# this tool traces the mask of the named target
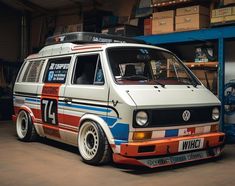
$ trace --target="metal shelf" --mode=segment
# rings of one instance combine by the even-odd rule
[[[174,6],[178,4],[187,3],[188,2],[192,2],[192,0],[170,0],[166,2],[161,2],[152,4],[152,7],[161,7]]]
[[[217,68],[218,66],[218,62],[184,62],[185,65],[190,68]]]
[[[225,26],[227,27],[223,27],[211,28],[198,30],[179,32],[175,32],[171,33],[154,35],[145,36],[141,36],[135,37],[138,39],[144,40],[146,42],[150,44],[156,45],[163,44],[174,43],[185,42],[202,41],[222,39],[235,38],[235,26]]]
[[[135,38],[140,39],[145,41],[145,42],[153,45],[170,44],[178,43],[193,42],[202,42],[210,40],[214,40],[218,42],[218,70],[219,80],[218,78],[219,84],[219,100],[220,98],[222,104],[221,123],[221,129],[224,130],[224,90],[225,66],[224,62],[225,63],[224,59],[225,59],[224,53],[225,45],[225,40],[228,39],[235,39],[235,26],[223,26],[225,27],[220,27],[212,28],[197,30],[181,32],[176,32],[164,34],[145,36],[139,36]]]

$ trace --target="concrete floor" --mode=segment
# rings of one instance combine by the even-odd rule
[[[25,143],[18,141],[15,132],[15,125],[11,122],[0,122],[0,186],[11,185],[17,186],[24,185],[44,186],[49,185],[68,185],[91,186],[95,185],[110,186],[108,185],[117,186],[124,185],[133,186],[165,185],[187,185],[194,186],[199,185],[203,186],[210,185],[217,186],[215,185],[231,186],[235,185],[235,145],[227,145],[223,157],[214,161],[205,161],[172,167],[152,169],[120,165],[110,164],[105,166],[97,167],[87,165],[81,162],[76,148],[49,140],[41,139],[37,142]]]

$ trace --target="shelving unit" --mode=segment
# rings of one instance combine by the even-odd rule
[[[218,71],[219,99],[220,99],[222,104],[221,123],[221,129],[224,130],[224,91],[225,69],[225,58],[224,54],[225,46],[225,42],[226,40],[235,39],[235,26],[224,26],[226,27],[221,27],[204,29],[198,30],[181,32],[177,32],[165,34],[142,36],[137,37],[137,39],[139,39],[143,40],[147,43],[154,45],[172,44],[183,43],[187,43],[201,41],[205,42],[206,41],[216,41],[218,44],[218,62],[214,64],[214,62],[202,63],[184,63],[191,68],[192,64],[195,67],[201,67],[203,66],[208,67],[212,65],[218,66]]]
[[[172,6],[179,4],[188,2],[192,2],[192,0],[170,0],[172,1],[164,2],[156,3],[152,4],[152,7],[160,7],[169,6],[174,5]]]
[[[192,68],[213,68],[217,69],[218,67],[218,62],[186,62],[184,63],[187,67]]]

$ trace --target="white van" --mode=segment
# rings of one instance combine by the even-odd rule
[[[38,54],[30,55],[25,61],[20,70],[14,86],[14,113],[13,118],[16,122],[16,129],[18,137],[21,141],[32,141],[37,136],[45,137],[78,147],[83,161],[89,164],[96,165],[102,164],[112,160],[118,163],[141,165],[152,167],[150,168],[216,157],[221,154],[224,143],[224,133],[219,132],[220,103],[216,96],[211,93],[174,54],[167,50],[157,47],[144,44],[139,44],[134,40],[121,37],[112,37],[108,35],[89,33],[71,33],[49,38],[46,45]]]

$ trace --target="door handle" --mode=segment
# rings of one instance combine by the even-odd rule
[[[64,101],[68,104],[72,104],[72,98],[65,98]]]

